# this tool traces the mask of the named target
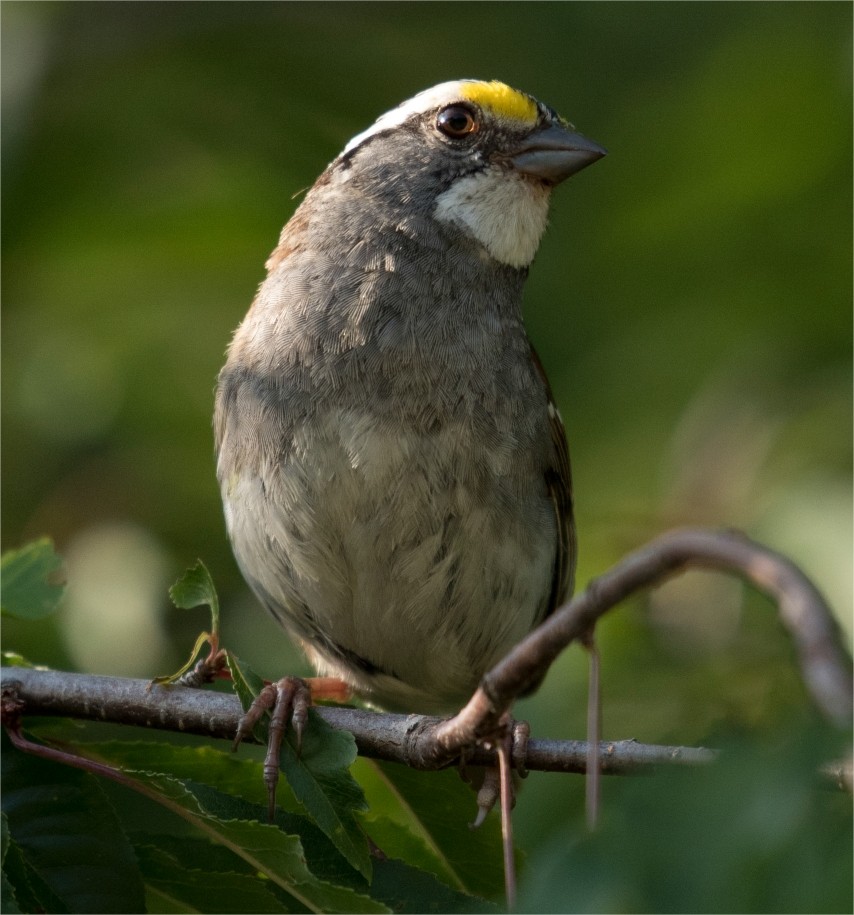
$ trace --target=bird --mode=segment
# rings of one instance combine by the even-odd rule
[[[546,376],[522,321],[522,289],[548,221],[550,196],[555,187],[607,153],[535,97],[495,80],[461,79],[435,85],[392,109],[352,139],[317,178],[282,231],[252,305],[232,338],[217,384],[214,421],[217,467],[227,531],[240,570],[252,591],[322,675],[342,680],[369,705],[390,711],[447,715],[464,705],[485,672],[569,596],[573,586],[577,549],[567,437]]]

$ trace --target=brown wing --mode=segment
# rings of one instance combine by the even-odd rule
[[[570,458],[564,425],[554,400],[548,380],[541,362],[532,346],[532,358],[548,395],[548,409],[551,437],[553,446],[552,461],[545,474],[546,485],[554,508],[558,537],[551,593],[546,616],[562,604],[571,594],[573,589],[577,550],[576,534],[573,513],[573,501]]]

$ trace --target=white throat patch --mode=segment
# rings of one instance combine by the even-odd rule
[[[510,172],[488,168],[483,171],[460,179],[437,198],[434,214],[436,219],[459,226],[485,247],[489,254],[498,261],[515,268],[526,267],[532,262],[547,224],[550,188]]]

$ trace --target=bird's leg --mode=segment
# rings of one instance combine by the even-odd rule
[[[508,910],[512,911],[515,907],[516,895],[516,878],[512,828],[512,809],[515,803],[515,794],[512,783],[511,762],[513,747],[513,737],[509,729],[496,745],[500,786],[502,838],[506,901]]]
[[[508,908],[512,910],[515,904],[516,892],[516,879],[512,829],[512,810],[515,805],[516,794],[513,782],[513,767],[521,778],[527,774],[524,767],[525,753],[530,732],[528,722],[515,722],[506,714],[499,723],[500,733],[494,738],[483,742],[485,746],[494,746],[499,764],[486,769],[483,782],[477,796],[478,814],[472,828],[478,827],[500,798],[500,806],[506,899]]]
[[[347,682],[335,677],[313,677],[304,678],[304,682],[309,686],[312,702],[327,701],[342,704],[352,701],[354,694],[353,689]]]
[[[502,720],[501,725],[504,729],[501,738],[510,737],[510,762],[518,778],[526,778],[528,773],[525,764],[528,743],[530,736],[530,725],[525,721],[514,720],[507,715]],[[478,812],[475,821],[471,824],[471,828],[478,828],[501,797],[503,783],[500,773],[500,766],[484,769],[484,777],[477,793]],[[469,784],[472,780],[466,770],[466,763],[469,754],[463,749],[460,760],[460,777]],[[509,795],[511,799],[511,807],[515,805],[515,789],[512,776],[509,781]],[[500,745],[494,739],[484,742],[485,746],[495,745],[496,749]]]
[[[525,760],[530,727],[526,721],[513,721],[507,713],[500,719],[498,736],[483,741],[483,746],[495,748],[499,765],[485,768],[483,781],[477,795],[478,813],[475,821],[470,825],[473,829],[481,825],[492,808],[500,800],[505,886],[508,908],[512,909],[515,903],[516,891],[516,879],[512,829],[512,810],[515,805],[516,793],[513,781],[513,769],[520,778],[526,777]]]
[[[302,738],[307,721],[309,706],[316,700],[330,700],[345,702],[352,696],[352,690],[346,683],[335,678],[302,678],[290,676],[266,685],[255,698],[247,711],[241,716],[232,749],[237,749],[241,741],[250,734],[265,712],[271,711],[268,733],[267,750],[263,766],[264,780],[268,794],[268,818],[271,823],[275,815],[276,790],[279,778],[281,744],[289,721],[294,728],[297,754],[301,751]]]

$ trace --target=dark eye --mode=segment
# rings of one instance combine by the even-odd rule
[[[439,112],[436,123],[439,130],[447,136],[453,139],[460,139],[475,132],[480,127],[473,111],[461,105],[450,105]]]

